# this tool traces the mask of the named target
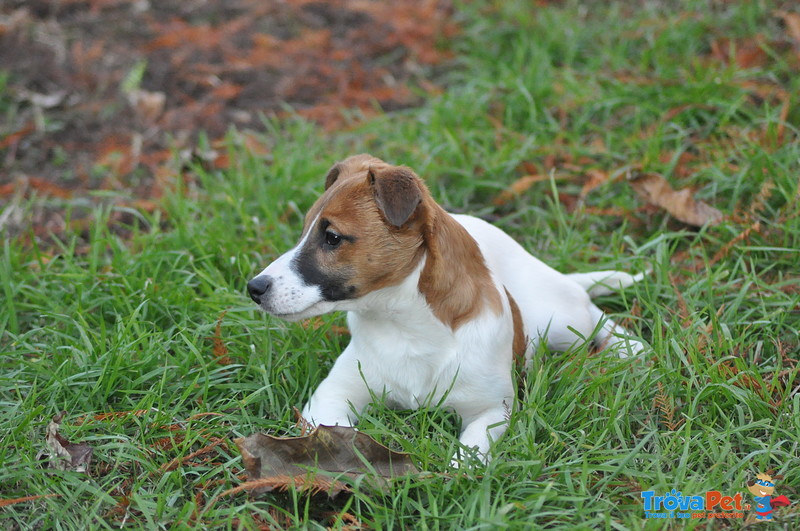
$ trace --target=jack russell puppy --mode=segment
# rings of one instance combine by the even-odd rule
[[[384,396],[389,406],[414,409],[424,404],[440,403],[456,412],[463,420],[460,442],[487,460],[490,443],[504,433],[514,396],[513,366],[516,356],[528,360],[539,342],[545,340],[549,349],[562,351],[589,339],[624,356],[644,349],[640,342],[615,334],[616,326],[589,298],[636,282],[643,276],[611,271],[564,275],[538,260],[500,229],[476,217],[450,214],[435,202],[422,180],[409,167],[395,166],[368,155],[356,155],[334,165],[326,175],[325,191],[308,212],[299,243],[246,284],[250,296],[264,311],[286,320],[295,321],[335,311],[346,311],[352,339],[303,409],[303,416],[313,424],[352,426],[373,395]]]

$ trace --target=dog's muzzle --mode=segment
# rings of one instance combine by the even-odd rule
[[[252,300],[257,304],[261,304],[262,297],[269,292],[273,284],[273,278],[267,275],[260,275],[250,280],[247,284],[247,291]]]

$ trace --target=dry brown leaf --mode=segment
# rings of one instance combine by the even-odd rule
[[[711,43],[711,55],[720,62],[727,64],[732,60],[739,68],[746,69],[756,68],[765,66],[769,62],[770,58],[763,48],[761,36],[757,36],[754,38],[732,40],[728,38],[721,38],[716,40]],[[733,57],[730,56],[733,51]]]
[[[221,325],[227,311],[223,311],[220,315],[216,323],[214,336],[211,338],[213,342],[213,353],[218,363],[222,365],[227,365],[233,362],[228,355],[228,349],[221,337]]]
[[[510,185],[507,189],[502,192],[492,201],[495,206],[501,206],[506,204],[529,189],[535,183],[549,180],[549,175],[545,174],[535,174],[531,175],[526,175],[518,179]]]
[[[782,88],[780,85],[767,81],[742,80],[734,83],[738,86],[749,92],[754,99],[758,99],[762,101],[773,102],[782,102],[787,100],[789,96],[789,92]]]
[[[73,191],[69,189],[48,181],[42,178],[34,177],[28,177],[25,184],[31,188],[42,194],[64,199],[72,197]]]
[[[715,224],[722,220],[723,215],[720,211],[704,202],[695,200],[692,196],[691,190],[687,189],[674,190],[662,176],[652,173],[634,174],[630,179],[631,184],[638,194],[644,198],[648,203],[661,207],[678,220],[689,225],[700,227],[709,224]]]
[[[779,10],[774,13],[783,19],[789,34],[796,44],[800,45],[800,13],[789,12],[781,10]]]
[[[582,187],[579,198],[582,202],[590,192],[609,180],[609,173],[601,170],[594,169],[586,171],[586,175],[587,177]]]
[[[284,491],[290,488],[295,488],[301,491],[308,491],[315,494],[326,492],[332,497],[341,492],[349,492],[350,488],[342,482],[323,476],[314,476],[307,472],[301,475],[290,476],[279,475],[261,479],[249,480],[233,488],[227,490],[219,494],[216,498],[219,498],[244,491],[252,492],[254,495],[275,490]]]
[[[12,505],[19,503],[23,503],[29,501],[34,501],[43,498],[55,497],[59,497],[62,495],[54,493],[49,494],[28,496],[19,498],[11,499],[0,499],[0,508]]]
[[[79,417],[75,422],[75,424],[81,425],[90,420],[98,421],[114,420],[130,416],[141,417],[152,410],[146,409],[140,409],[141,410],[107,412],[96,414],[90,417]]]
[[[692,324],[692,320],[686,301],[678,287],[678,284],[674,276],[670,275],[669,279],[676,297],[677,305],[677,315],[681,320],[681,325],[683,329],[687,329]]]
[[[669,431],[677,431],[685,421],[685,418],[675,418],[676,412],[676,408],[674,403],[674,399],[665,389],[661,382],[657,382],[657,391],[654,399],[653,406],[658,411],[661,422]]]
[[[207,454],[218,446],[226,447],[225,440],[221,438],[213,437],[209,439],[210,444],[191,453],[183,457],[176,458],[161,466],[158,470],[159,473],[163,473],[174,470],[185,463],[199,456]]]
[[[301,322],[301,326],[306,329],[316,330],[325,325],[325,323],[320,317],[314,317]],[[330,338],[334,335],[339,336],[350,336],[350,331],[345,327],[337,325],[330,325],[326,334],[326,336]]]
[[[761,229],[760,221],[758,219],[746,228],[730,241],[714,255],[709,263],[709,266],[713,265],[729,255],[730,251],[735,247],[739,246],[742,242],[747,240],[753,232],[759,233]]]
[[[684,151],[677,155],[677,160],[676,157],[676,152],[668,151],[662,153],[659,157],[659,162],[666,165],[675,160],[675,165],[672,172],[676,177],[683,178],[690,176],[693,172],[693,169],[688,166],[697,161],[698,157],[690,152]]]
[[[91,461],[93,450],[87,443],[72,443],[59,434],[60,425],[67,411],[63,411],[59,414],[54,416],[48,425],[46,431],[46,441],[49,452],[49,468],[53,468],[57,470],[69,470],[88,473]]]
[[[368,474],[377,473],[377,486],[382,486],[390,479],[397,476],[417,472],[408,454],[395,452],[380,444],[372,438],[350,427],[336,426],[318,426],[311,434],[302,437],[280,438],[259,433],[234,440],[242,455],[249,482],[262,481],[251,490],[255,495],[278,488],[286,488],[293,485],[304,490],[326,491],[332,498],[346,487],[341,481],[332,481],[330,475],[338,475],[353,478]],[[315,471],[325,475],[312,475]]]
[[[163,113],[166,101],[166,95],[162,92],[156,92],[137,89],[127,94],[129,104],[140,119],[147,123],[155,123]]]
[[[18,143],[25,137],[35,132],[35,126],[33,122],[30,122],[19,130],[7,135],[0,139],[0,150],[6,149]]]
[[[790,108],[790,99],[788,96],[783,101],[779,115],[778,124],[776,130],[776,141],[779,146],[783,144],[784,137],[785,133],[785,128],[787,121]]]

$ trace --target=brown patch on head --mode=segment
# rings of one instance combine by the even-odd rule
[[[419,282],[419,288],[437,318],[454,330],[481,312],[486,304],[498,314],[502,312],[501,299],[476,242],[463,227],[434,201],[422,180],[410,168],[392,166],[377,158],[363,154],[350,157],[334,165],[326,176],[326,191],[307,213],[303,235],[308,238],[298,257],[297,268],[307,283],[319,285],[328,300],[353,299],[382,288],[398,284],[410,275],[425,255],[426,261]],[[330,233],[339,238],[337,246],[329,245]]]
[[[398,184],[394,182],[397,172],[406,172],[403,168],[392,167],[376,158],[365,155],[356,155],[334,165],[326,176],[326,191],[307,213],[303,234],[307,239],[298,257],[296,268],[307,284],[319,285],[327,301],[358,298],[372,291],[399,283],[410,275],[423,255],[420,216],[415,212],[416,208],[403,207],[395,194]],[[410,197],[418,185],[425,186],[420,182],[405,182],[406,196]],[[391,208],[392,222],[387,219],[386,207]],[[406,218],[398,224],[399,216]],[[329,244],[336,239],[337,245]]]

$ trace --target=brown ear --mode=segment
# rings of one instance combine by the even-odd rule
[[[327,190],[331,185],[335,183],[339,176],[341,170],[339,165],[341,164],[337,163],[332,167],[331,167],[326,176],[325,181],[325,190]]]
[[[392,167],[376,170],[370,166],[368,173],[368,181],[373,190],[377,205],[388,221],[395,227],[399,227],[406,223],[415,211],[422,199],[421,181],[410,169],[403,167]]]

